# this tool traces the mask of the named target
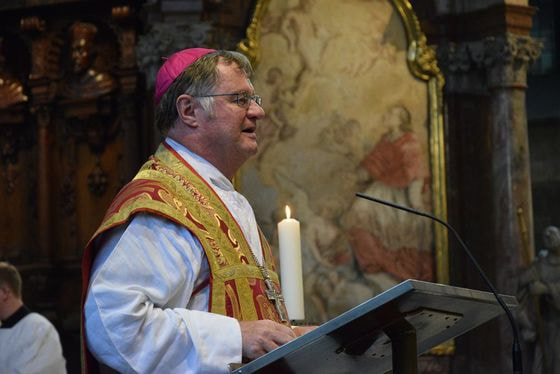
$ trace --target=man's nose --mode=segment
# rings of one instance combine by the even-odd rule
[[[265,113],[264,109],[253,100],[251,100],[250,105],[247,111],[247,115],[249,118],[256,119],[260,119],[264,118],[266,114]]]

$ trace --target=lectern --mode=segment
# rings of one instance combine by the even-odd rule
[[[417,356],[435,346],[460,335],[504,313],[492,293],[414,280],[407,280],[353,308],[304,335],[233,371],[236,374],[263,373],[329,374],[354,373],[386,373],[392,369],[394,374],[417,374]],[[503,295],[503,299],[508,308],[516,308],[518,304],[515,297]]]

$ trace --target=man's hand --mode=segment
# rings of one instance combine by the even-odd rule
[[[291,328],[276,322],[269,320],[260,320],[256,321],[239,321],[242,338],[242,356],[251,360],[257,358],[274,349],[294,339],[297,336]]]
[[[317,328],[317,326],[294,326],[293,329],[297,337],[301,336]]]

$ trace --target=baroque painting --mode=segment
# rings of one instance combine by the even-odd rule
[[[257,35],[253,46],[241,45],[240,49],[258,56],[253,80],[256,92],[263,97],[267,117],[258,124],[259,153],[241,171],[238,177],[238,186],[251,202],[265,235],[277,246],[276,223],[283,218],[284,205],[289,205],[295,218],[301,222],[301,230],[306,320],[319,323],[334,317],[408,278],[430,281],[445,281],[445,263],[437,255],[445,252],[446,242],[430,220],[355,197],[358,192],[444,217],[444,186],[441,182],[443,170],[443,152],[436,152],[433,146],[441,114],[434,100],[438,82],[432,77],[420,78],[411,71],[411,47],[406,23],[398,7],[409,2],[384,0],[289,0],[270,0],[257,3],[251,32]]]

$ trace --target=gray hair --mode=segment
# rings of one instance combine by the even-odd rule
[[[200,96],[212,94],[219,82],[219,77],[217,67],[218,63],[221,62],[227,65],[235,64],[249,79],[252,75],[253,71],[250,63],[246,56],[238,52],[222,50],[219,50],[203,56],[186,68],[173,82],[164,94],[161,99],[155,110],[155,123],[158,129],[164,134],[172,127],[178,117],[176,106],[176,101],[179,96],[185,93],[192,96]],[[214,114],[214,97],[200,97],[196,99],[200,104],[208,116],[212,117]]]

